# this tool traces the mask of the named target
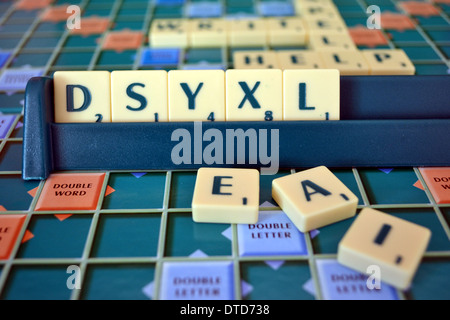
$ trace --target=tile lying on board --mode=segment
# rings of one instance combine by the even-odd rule
[[[338,260],[341,264],[361,272],[365,272],[370,265],[375,265],[380,268],[381,278],[384,282],[391,284],[400,289],[407,289],[412,280],[430,240],[431,234],[429,229],[371,208],[364,208],[359,214],[339,244],[338,255]]]
[[[318,53],[324,62],[327,69],[338,69],[341,75],[369,75],[369,66],[367,62],[360,51],[356,50],[355,51],[349,50],[343,50],[339,51],[323,51]]]
[[[283,69],[322,69],[326,67],[320,56],[316,51],[310,50],[284,50],[276,52],[280,68]]]
[[[256,223],[258,219],[259,205],[259,172],[254,169],[207,168],[201,168],[198,170],[192,203],[192,213],[194,222],[227,223]]]
[[[415,68],[409,58],[403,50],[399,49],[392,49],[388,50],[378,49],[370,49],[361,51],[363,55],[369,64],[370,70],[370,75],[414,75],[415,71]]]
[[[322,31],[318,31],[309,35],[309,44],[312,49],[317,50],[356,50],[356,47],[352,39],[348,33],[330,33]]]
[[[220,47],[227,46],[228,42],[227,31],[228,26],[226,20],[222,19],[193,19],[189,21],[189,42],[190,46],[194,48],[203,47]]]
[[[241,19],[239,20],[234,20],[230,21],[229,26],[229,33],[228,35],[229,45],[233,47],[243,47],[241,46],[250,47],[259,47],[267,45],[267,25],[265,20],[259,19]]]
[[[234,69],[277,69],[280,67],[278,62],[277,55],[274,51],[236,51],[233,55],[233,63]]]
[[[272,195],[274,199],[288,216],[300,231],[305,232],[342,220],[355,216],[358,199],[328,168],[321,166],[273,180],[272,185]]]
[[[150,46],[156,48],[184,48],[188,46],[188,21],[184,19],[155,19],[152,23],[149,34],[149,38]]]
[[[273,47],[280,46],[301,46],[307,44],[307,31],[304,22],[301,18],[295,17],[287,17],[285,18],[273,18],[267,19],[268,33],[268,44]]]

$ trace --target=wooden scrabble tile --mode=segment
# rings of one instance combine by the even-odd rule
[[[435,200],[439,204],[446,204],[450,203],[450,167],[431,167],[429,168],[421,168],[419,169],[425,181]]]
[[[369,50],[363,50],[361,51],[364,57],[367,61],[370,67],[370,75],[415,75],[415,68],[414,66],[406,54],[402,49],[371,49]]]
[[[225,72],[222,70],[171,70],[168,74],[169,115],[169,121],[225,121]]]
[[[250,70],[242,70],[232,69],[226,71],[226,117],[227,121],[263,121],[282,120],[282,71],[278,69]]]
[[[258,219],[259,205],[259,172],[255,169],[206,168],[200,168],[197,174],[192,203],[192,207],[193,221],[198,222],[225,223],[242,223],[249,224],[256,223]]]
[[[275,47],[290,46],[301,46],[307,44],[307,31],[305,27],[304,23],[302,19],[297,17],[287,17],[285,18],[273,18],[267,19],[268,33],[268,42],[269,46]]]
[[[340,17],[336,18],[326,18],[313,16],[311,17],[306,17],[304,21],[309,33],[325,32],[330,33],[330,32],[335,33],[346,33],[348,28],[345,23]]]
[[[113,71],[111,75],[111,102],[112,122],[160,122],[168,121],[167,94],[167,72],[163,70],[141,70],[137,71]]]
[[[407,289],[409,286],[426,249],[432,233],[426,228],[382,212],[369,208],[364,208],[359,214],[340,242],[338,248],[338,260],[341,264],[366,274],[368,266],[374,265],[380,268],[381,281],[388,283],[400,289]]]
[[[229,22],[228,37],[229,35],[228,41],[229,45],[233,47],[255,47],[266,46],[268,41],[267,34],[267,24],[265,20],[261,19],[239,19],[237,20],[230,20]]]
[[[36,206],[36,211],[83,210],[96,210],[105,175],[104,173],[88,173],[84,174],[78,173],[74,173],[62,174],[56,173],[51,175],[46,181]]]
[[[303,18],[313,18],[311,17],[321,18],[332,19],[341,17],[339,11],[335,5],[331,2],[314,3],[302,1],[299,5],[299,9]]]
[[[321,69],[326,67],[319,55],[316,51],[308,50],[283,50],[276,52],[279,64],[281,69]]]
[[[55,122],[65,123],[72,122],[111,122],[111,106],[110,73],[107,71],[56,71],[54,77]]]
[[[272,51],[236,51],[233,55],[233,65],[234,69],[279,69],[280,67],[278,61],[276,52]]]
[[[309,6],[317,5],[322,6],[329,7],[334,6],[334,3],[330,0],[295,0],[294,3],[295,12],[297,16],[304,16],[308,14],[306,8]]]
[[[26,215],[0,215],[0,260],[5,260],[9,258],[12,250],[16,242],[18,236],[20,232],[22,225],[26,218]]]
[[[201,47],[205,48],[210,47],[223,47],[227,46],[228,42],[227,30],[228,26],[227,21],[223,19],[193,19],[189,21],[189,43],[190,47],[197,48]]]
[[[337,69],[303,70],[283,70],[283,120],[340,120],[340,75]]]
[[[354,216],[357,208],[358,199],[328,168],[321,166],[272,180],[272,197],[300,231],[305,232]]]
[[[325,68],[330,69],[338,69],[341,75],[369,75],[369,66],[362,54],[359,50],[341,50],[339,51],[322,51],[318,53],[324,62]]]
[[[357,49],[352,39],[348,33],[331,33],[321,32],[317,31],[319,32],[314,32],[309,35],[309,44],[312,49],[317,50],[322,50],[320,51],[327,50],[355,50]]]
[[[189,25],[187,20],[183,19],[154,19],[151,26],[149,34],[149,38],[150,46],[156,48],[171,48],[173,47],[178,48],[186,48],[188,45],[188,41]]]

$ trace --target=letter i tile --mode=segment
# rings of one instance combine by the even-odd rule
[[[300,231],[305,232],[342,220],[352,217],[356,214],[358,199],[326,166],[320,166],[315,168],[310,169],[276,179],[272,183],[272,197]]]
[[[428,245],[431,235],[430,230],[424,227],[380,211],[369,208],[364,208],[359,214],[342,239],[339,244],[338,253],[338,261],[345,266],[364,273],[369,266],[376,265],[381,269],[380,271],[381,280],[398,288],[403,290],[408,288],[419,265],[423,255]]]

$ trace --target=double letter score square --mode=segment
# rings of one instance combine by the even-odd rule
[[[259,205],[259,172],[255,169],[206,168],[199,168],[197,175],[192,204],[193,221],[198,222],[221,223],[232,223],[253,224],[258,221]]]

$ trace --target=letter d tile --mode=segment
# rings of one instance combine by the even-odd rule
[[[111,122],[111,104],[110,73],[107,71],[61,71],[54,74],[54,90],[55,112],[55,122],[63,123],[78,122]]]

